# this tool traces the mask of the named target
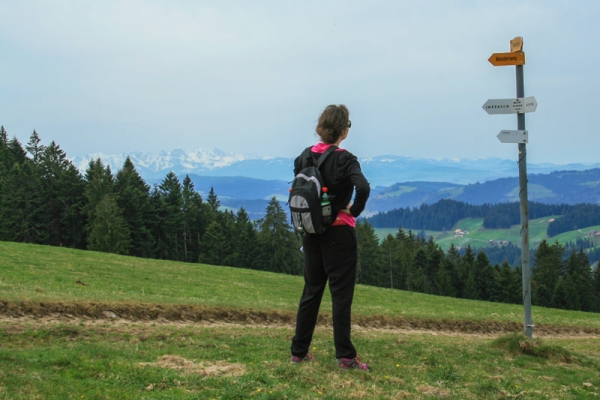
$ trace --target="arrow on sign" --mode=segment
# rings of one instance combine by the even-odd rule
[[[490,99],[481,107],[489,114],[513,114],[534,112],[537,107],[537,102],[533,96],[533,97],[505,99]]]
[[[528,130],[501,130],[497,136],[498,139],[503,143],[528,143]]]
[[[504,53],[493,53],[488,60],[492,65],[497,66],[525,65],[525,53],[521,51],[516,52]]]

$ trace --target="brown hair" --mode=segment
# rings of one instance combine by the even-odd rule
[[[316,128],[316,133],[320,136],[322,141],[328,144],[335,143],[348,126],[349,116],[348,108],[344,105],[328,105],[319,118],[317,127]]]

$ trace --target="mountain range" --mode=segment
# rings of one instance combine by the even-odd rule
[[[424,203],[430,204],[444,198],[454,199],[471,204],[495,203],[518,201],[518,162],[497,158],[459,159],[421,159],[391,155],[367,158],[358,158],[364,173],[372,185],[372,194],[367,206],[366,214],[370,215],[395,208],[416,207]],[[262,216],[269,200],[275,195],[282,202],[287,201],[289,183],[292,179],[293,158],[246,156],[215,150],[200,149],[188,152],[178,149],[171,151],[152,154],[137,152],[118,155],[106,155],[98,153],[72,159],[73,163],[83,172],[91,160],[100,158],[115,173],[121,168],[128,155],[140,174],[149,185],[159,183],[171,170],[182,179],[188,174],[192,180],[196,190],[205,196],[212,187],[223,205],[235,210],[243,206],[253,220]],[[527,164],[529,200],[545,203],[600,203],[600,164],[587,165],[583,164]]]
[[[97,153],[71,159],[82,173],[92,159],[100,158],[105,165],[109,165],[114,173],[121,168],[125,160],[129,156],[140,174],[147,182],[161,180],[171,171],[180,176],[190,174],[201,176],[226,177],[244,177],[268,180],[282,180],[287,182],[292,179],[293,158],[254,156],[227,153],[217,149],[211,150],[201,149],[190,151],[176,149],[169,152],[163,151],[158,154],[135,152],[116,155],[108,155]],[[487,181],[500,178],[518,176],[518,166],[516,161],[497,158],[447,159],[426,159],[392,155],[383,155],[378,157],[359,158],[363,172],[373,186],[388,186],[400,182],[418,181],[431,182],[445,182],[464,184]],[[600,167],[600,163],[594,164],[527,164],[528,174],[547,173],[559,170],[582,170]]]

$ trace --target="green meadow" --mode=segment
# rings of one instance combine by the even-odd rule
[[[443,232],[425,230],[426,236],[432,236],[434,240],[442,249],[447,250],[453,244],[456,246],[464,246],[471,245],[472,248],[477,248],[486,247],[490,240],[499,241],[508,241],[515,245],[520,246],[521,242],[521,225],[517,224],[508,229],[487,229],[483,228],[483,219],[475,219],[470,218],[459,221],[451,230]],[[563,245],[569,242],[575,242],[576,239],[585,239],[588,232],[592,230],[600,231],[600,226],[593,226],[578,230],[571,231],[549,238],[546,233],[550,220],[556,216],[543,217],[545,218],[534,219],[529,221],[529,237],[530,247],[534,248],[544,240],[550,241],[552,244],[556,241]],[[387,228],[374,228],[375,232],[379,239],[383,240],[388,234],[395,235],[399,229]],[[467,232],[463,235],[456,235],[454,231],[458,229]],[[412,231],[416,234],[420,231]]]
[[[318,360],[300,365],[289,364],[289,342],[293,334],[295,312],[302,288],[302,277],[240,269],[135,258],[95,252],[16,243],[0,242],[0,399],[416,399],[595,398],[600,392],[600,314],[533,307],[534,341],[522,337],[522,306],[472,301],[357,285],[353,310],[353,338],[362,360],[372,367],[369,372],[340,370],[335,362],[330,321],[331,301],[326,294],[311,351]]]

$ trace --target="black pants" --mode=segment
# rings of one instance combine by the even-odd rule
[[[357,240],[354,228],[347,226],[335,226],[328,229],[323,235],[315,236],[305,235],[303,239],[304,259],[304,274],[305,284],[298,310],[295,335],[292,340],[291,351],[292,355],[302,357],[306,355],[309,349],[317,319],[320,305],[326,284],[328,280],[332,299],[332,311],[334,338],[336,357],[355,358],[356,350],[351,341],[351,308],[356,278],[357,254]]]

